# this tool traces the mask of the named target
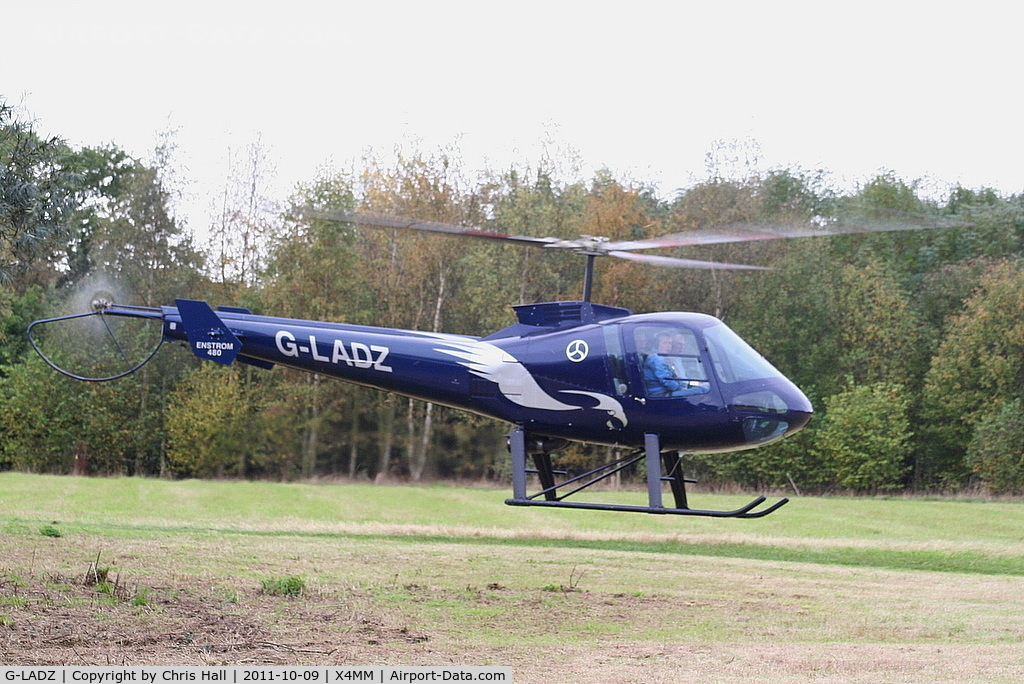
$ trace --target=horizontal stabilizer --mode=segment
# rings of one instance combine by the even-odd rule
[[[192,351],[199,358],[227,365],[232,363],[241,350],[242,346],[241,342],[227,327],[217,314],[205,301],[177,299],[176,305]]]

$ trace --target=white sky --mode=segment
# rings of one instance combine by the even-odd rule
[[[868,179],[883,168],[910,180],[994,187],[1005,194],[1024,192],[1020,27],[1024,11],[1006,0],[903,2],[751,1],[509,2],[401,1],[181,2],[8,0],[0,13],[0,95],[34,119],[39,133],[61,136],[76,146],[115,143],[138,157],[148,157],[162,131],[177,127],[178,156],[199,207],[224,190],[229,149],[237,156],[258,137],[275,162],[282,198],[296,182],[312,180],[319,165],[349,168],[368,148],[385,155],[400,144],[426,151],[457,142],[469,171],[539,161],[544,139],[577,153],[588,169],[607,167],[617,176],[657,183],[665,198],[706,176],[705,154],[719,141],[755,141],[761,152],[760,169],[782,166],[827,170],[847,185]]]

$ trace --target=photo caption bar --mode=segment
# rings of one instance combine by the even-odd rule
[[[332,666],[325,667],[253,666],[106,666],[14,667],[0,666],[0,683],[22,684],[44,682],[55,682],[59,684],[162,684],[170,682],[244,684],[250,683],[345,684],[352,682],[366,682],[381,683],[398,682],[414,684],[422,682],[492,682],[511,683],[513,679],[511,667],[495,666]]]

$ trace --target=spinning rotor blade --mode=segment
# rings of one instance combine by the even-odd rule
[[[665,235],[641,240],[611,243],[612,248],[618,250],[633,250],[729,243],[788,238],[824,236],[835,234],[821,228],[797,226],[780,226],[765,224],[736,224],[712,229],[690,231]]]
[[[614,250],[633,250],[758,241],[762,240],[833,236],[837,235],[905,231],[947,227],[955,226],[950,222],[937,222],[932,225],[926,225],[904,222],[862,223],[844,223],[840,221],[822,226],[757,223],[739,223],[712,229],[690,231],[634,241],[610,242],[608,248]]]
[[[652,238],[628,241],[618,241],[586,235],[573,239],[511,235],[482,229],[364,212],[323,212],[311,210],[306,215],[324,220],[346,222],[373,228],[395,228],[426,231],[450,235],[516,243],[547,248],[566,249],[588,257],[588,282],[592,275],[592,257],[611,256],[658,266],[678,268],[738,270],[769,270],[764,267],[661,256],[632,254],[634,250],[759,241],[764,240],[831,236],[836,235],[916,230],[953,226],[950,222],[934,222],[931,226],[905,221],[843,223],[837,221],[821,225],[810,223],[803,225],[760,223],[739,223],[716,228],[670,234]]]
[[[658,243],[661,238],[640,241],[616,242],[601,237],[583,236],[577,239],[566,239],[551,237],[535,237],[505,234],[474,227],[457,226],[445,223],[390,216],[382,214],[362,212],[327,212],[309,211],[306,215],[323,220],[345,222],[372,228],[393,228],[426,231],[450,235],[516,243],[547,248],[566,249],[587,256],[611,256],[664,267],[699,269],[766,270],[762,267],[659,256],[632,254],[624,250],[676,246],[676,242],[670,240],[663,244]],[[679,241],[678,245],[705,244],[702,240],[692,241]]]
[[[485,239],[495,241],[507,241],[537,246],[547,246],[561,241],[557,238],[542,238],[504,234],[486,230],[476,227],[467,227],[437,222],[389,216],[381,214],[361,212],[319,212],[313,211],[306,214],[311,217],[329,221],[342,222],[373,228],[393,228],[426,231],[466,237]]]
[[[696,260],[645,254],[635,254],[625,251],[609,251],[608,255],[628,260],[664,267],[706,270],[718,269],[727,270],[771,270],[769,267]]]

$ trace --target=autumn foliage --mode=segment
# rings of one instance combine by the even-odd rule
[[[125,303],[159,306],[181,295],[253,309],[256,313],[484,335],[512,322],[512,304],[580,297],[582,260],[541,250],[349,227],[301,217],[300,208],[360,209],[537,236],[639,238],[735,223],[833,221],[953,223],[946,228],[704,247],[672,254],[769,266],[769,272],[666,271],[629,262],[599,263],[594,300],[635,310],[692,310],[717,314],[805,390],[818,410],[811,427],[790,441],[739,454],[692,456],[688,467],[711,484],[864,492],[985,488],[1000,494],[1022,491],[1020,403],[1024,394],[1024,271],[1021,267],[1022,197],[956,187],[937,197],[921,197],[917,185],[886,171],[852,189],[835,188],[826,172],[779,168],[724,177],[717,172],[666,199],[648,185],[604,170],[585,180],[555,160],[498,170],[466,171],[454,149],[363,161],[361,168],[300,181],[284,207],[253,195],[261,185],[248,178],[213,225],[187,228],[176,219],[162,155],[144,164],[115,148],[73,149],[58,141],[31,140],[32,164],[24,167],[12,142],[32,133],[2,110],[0,148],[3,192],[23,204],[0,211],[0,268],[10,275],[0,294],[0,468],[53,472],[287,479],[301,477],[501,479],[507,475],[506,426],[454,411],[282,369],[202,367],[183,350],[173,347],[129,379],[99,386],[70,381],[42,366],[24,342],[25,325],[35,318],[72,311],[101,282]],[[561,456],[572,469],[606,454],[580,444]],[[29,246],[26,216],[37,210],[49,220]]]

